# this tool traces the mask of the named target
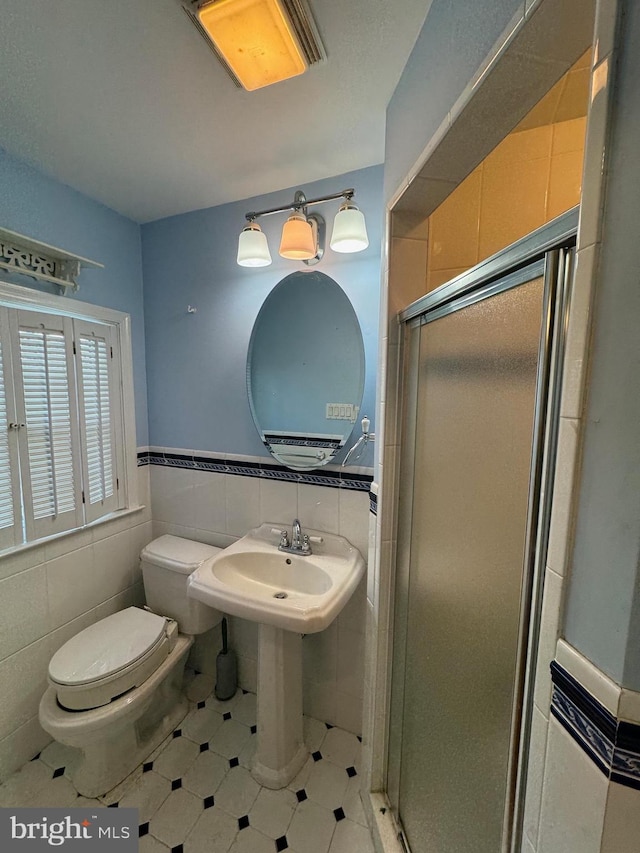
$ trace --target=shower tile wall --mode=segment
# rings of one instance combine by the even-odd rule
[[[303,526],[344,536],[368,558],[369,492],[279,481],[246,476],[150,465],[154,536],[170,533],[221,547],[227,546],[253,528],[265,522],[289,526],[297,516]],[[364,658],[366,577],[362,582],[341,614],[327,630],[305,636],[303,644],[304,713],[359,735],[362,731],[362,707],[364,684]],[[237,654],[240,687],[255,692],[257,669],[257,625],[246,620],[230,617],[230,643]],[[196,642],[190,663],[200,671],[214,675],[216,655],[220,648],[220,629],[216,628]]]
[[[138,557],[140,550],[153,538],[149,494],[149,468],[138,468],[140,502],[144,508],[121,519],[101,524],[4,557],[0,561],[0,682],[3,686],[3,698],[0,710],[0,780],[4,779],[52,740],[41,728],[38,721],[39,702],[46,688],[47,667],[51,657],[71,636],[108,615],[131,605],[144,603]]]
[[[429,218],[430,233],[426,292],[430,291],[529,233],[580,202],[586,118],[582,117],[515,131],[507,136],[459,186]],[[587,65],[570,73],[589,75],[588,60]]]

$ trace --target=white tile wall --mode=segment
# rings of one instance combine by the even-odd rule
[[[296,516],[304,527],[343,535],[360,550],[366,561],[369,548],[369,498],[366,492],[167,467],[151,466],[151,489],[155,536],[170,533],[224,547],[263,522],[290,526]],[[358,734],[362,733],[362,700],[364,689],[364,651],[366,584],[364,580],[334,624],[326,631],[305,637],[303,645],[304,711],[308,715]],[[229,616],[230,643],[237,655],[239,685],[253,693],[256,689],[257,661],[257,629],[252,623]],[[215,676],[215,659],[220,641],[216,630],[210,636],[197,639],[190,661],[196,669]]]
[[[585,753],[555,719],[551,716],[549,724],[540,826],[536,853],[600,853],[600,849],[608,788],[608,780]]]
[[[601,853],[637,853],[640,843],[640,791],[612,782],[609,787],[606,809],[606,813],[602,838]]]
[[[525,802],[523,826],[524,837],[533,847],[537,844],[540,814],[546,745],[548,730],[548,720],[537,707],[534,707],[530,740],[530,752],[526,786],[526,798]]]
[[[143,601],[137,562],[140,549],[152,538],[151,512],[147,502],[145,509],[4,557],[0,557],[0,682],[3,686],[3,700],[0,706],[0,780],[4,779],[41,750],[51,739],[40,727],[37,719],[39,703],[47,685],[46,674],[50,658],[69,638],[107,614]],[[139,491],[142,501],[149,493],[149,467],[142,467],[138,469]]]
[[[572,676],[599,702],[607,708],[613,716],[618,716],[621,691],[620,686],[616,683],[564,639],[559,639],[555,656],[558,663]]]
[[[563,578],[551,569],[547,567],[545,575],[542,607],[540,623],[540,635],[538,647],[534,696],[535,705],[545,717],[549,716],[552,689],[550,665],[555,656],[557,640],[560,632],[561,606],[563,587]]]

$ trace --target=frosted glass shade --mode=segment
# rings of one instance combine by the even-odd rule
[[[316,257],[316,244],[311,223],[301,213],[294,213],[285,223],[283,227],[279,253],[284,258],[295,260],[307,260]]]
[[[307,68],[307,63],[298,44],[292,23],[283,11],[279,0],[219,0],[201,7],[197,13],[200,23],[244,88],[251,91],[303,73]]]
[[[272,261],[267,241],[266,236],[255,222],[251,222],[244,228],[239,237],[238,246],[237,261],[238,265],[246,267],[260,267],[270,265]]]
[[[360,210],[350,202],[346,202],[340,208],[335,218],[330,242],[330,246],[333,251],[341,253],[352,253],[361,251],[367,248],[369,244],[364,216]]]

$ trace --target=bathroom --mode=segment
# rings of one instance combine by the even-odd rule
[[[2,596],[0,775],[5,781],[51,743],[37,721],[50,658],[70,637],[113,612],[144,602],[138,555],[151,540],[167,533],[224,548],[264,521],[289,527],[297,516],[304,527],[346,537],[368,560],[367,576],[331,628],[303,640],[303,695],[305,715],[325,725],[313,731],[317,741],[338,728],[351,746],[361,736],[361,756],[344,786],[343,819],[335,820],[325,849],[400,850],[387,803],[388,674],[391,667],[390,599],[396,546],[394,468],[401,440],[394,428],[398,343],[393,317],[424,293],[429,246],[422,223],[516,124],[507,113],[520,99],[532,106],[589,46],[567,37],[576,16],[589,17],[569,2],[482,2],[462,26],[461,3],[436,0],[415,19],[417,38],[387,108],[385,162],[358,164],[331,177],[275,184],[283,189],[241,195],[215,207],[202,203],[176,215],[127,217],[50,177],[46,151],[25,147],[18,157],[11,132],[1,138],[0,226],[100,262],[105,270],[84,270],[76,299],[131,315],[139,511],[0,557]],[[633,48],[640,37],[640,21],[632,3],[599,2],[586,26],[595,36],[576,270],[566,357],[570,379],[563,396],[540,647],[540,690],[535,701],[523,851],[627,851],[637,845],[637,784],[620,781],[620,765],[604,769],[550,711],[549,663],[554,659],[631,734],[613,753],[633,766],[637,726],[637,505],[634,372],[637,363],[635,283],[638,250],[630,226],[639,178],[632,147],[638,124],[637,60]],[[296,187],[313,199],[348,187],[356,187],[355,203],[366,213],[370,247],[360,254],[337,256],[328,250],[318,268],[344,289],[358,317],[364,342],[366,371],[361,413],[369,415],[376,441],[354,465],[335,473],[348,487],[252,476],[245,471],[257,457],[271,466],[251,418],[246,391],[246,357],[254,322],[265,299],[280,279],[299,268],[275,256],[277,217],[263,220],[275,263],[262,271],[236,267],[235,244],[246,212],[288,204]],[[257,633],[254,624],[230,617],[230,638],[238,656],[239,686],[253,696],[257,682]],[[195,651],[190,670],[211,681],[220,639],[217,628]],[[225,848],[262,850],[258,821],[234,835]],[[227,463],[217,472],[185,467],[183,459],[204,454]],[[140,849],[176,848],[185,838],[156,838],[152,829],[140,839]],[[4,87],[5,116],[23,116],[32,107]],[[30,28],[14,19],[16,45]],[[311,838],[324,836],[309,824],[306,849],[315,850]],[[591,335],[589,373],[585,372],[586,331]],[[189,803],[187,787],[167,794]],[[449,130],[460,132],[466,145],[454,146]],[[50,782],[69,793],[63,773]]]

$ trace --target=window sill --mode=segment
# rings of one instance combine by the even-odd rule
[[[86,531],[92,532],[97,531],[107,524],[130,517],[143,512],[147,507],[143,504],[115,511],[81,527],[79,527],[50,536],[17,545],[7,549],[0,551],[0,560],[5,557],[16,556],[29,551],[82,533]],[[105,538],[102,536],[98,536],[95,540]]]

